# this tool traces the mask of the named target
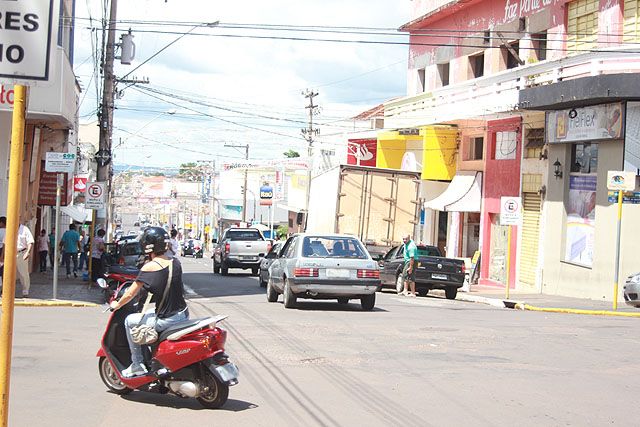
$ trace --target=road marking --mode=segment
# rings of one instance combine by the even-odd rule
[[[188,296],[196,296],[198,295],[190,286],[185,283],[183,283],[183,285],[185,292]]]

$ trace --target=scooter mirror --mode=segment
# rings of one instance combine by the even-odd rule
[[[105,279],[101,278],[98,278],[97,281],[98,286],[103,289],[107,289],[108,287],[108,285]]]

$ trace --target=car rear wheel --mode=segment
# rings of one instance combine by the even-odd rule
[[[284,304],[285,308],[295,308],[297,301],[297,297],[293,294],[288,281],[285,277],[284,282]]]
[[[397,278],[396,279],[396,292],[399,294],[403,292],[404,290],[404,281],[402,275],[403,274],[398,274]]]
[[[421,288],[423,289],[418,289],[418,291],[417,291],[420,296],[425,297],[428,295],[429,291],[429,289],[427,288]]]
[[[273,289],[272,281],[273,280],[269,279],[266,285],[267,289],[266,291],[267,297],[267,301],[271,303],[277,302],[278,298],[278,294],[274,288]]]
[[[216,262],[214,257],[213,262],[213,271],[215,274],[219,274],[220,272],[220,267]]]
[[[361,297],[361,306],[363,310],[368,311],[372,310],[374,308],[375,304],[376,295],[372,294]]]
[[[452,300],[456,298],[458,289],[454,287],[448,287],[445,289],[445,293],[446,299]]]
[[[228,268],[224,261],[223,261],[220,267],[221,271],[221,275],[223,276],[227,276],[228,274]]]
[[[339,304],[345,305],[349,303],[349,298],[347,297],[338,297],[337,300]]]

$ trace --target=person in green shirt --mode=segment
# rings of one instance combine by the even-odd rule
[[[404,266],[403,270],[404,288],[403,295],[408,296],[416,297],[415,284],[415,259],[417,256],[417,247],[409,235],[403,237],[404,249]],[[410,288],[410,293],[408,292]]]
[[[69,229],[63,235],[60,242],[60,247],[63,251],[63,261],[66,267],[66,277],[70,279],[71,271],[70,265],[73,261],[73,273],[74,277],[77,277],[78,260],[77,256],[80,249],[80,236],[76,230],[76,226],[73,223],[69,225]]]

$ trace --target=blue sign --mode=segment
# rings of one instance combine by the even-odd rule
[[[272,199],[273,197],[273,189],[271,186],[267,185],[263,185],[260,189],[260,198],[263,199]]]

